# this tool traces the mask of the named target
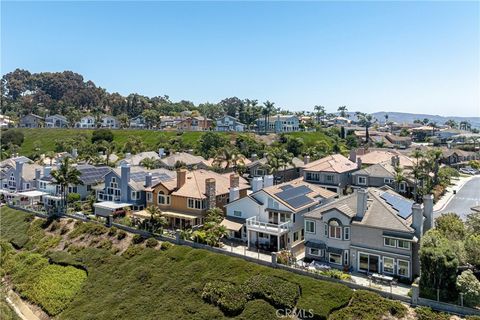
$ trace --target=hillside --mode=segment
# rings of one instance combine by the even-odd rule
[[[423,114],[406,113],[398,112],[387,112],[383,111],[372,113],[372,115],[382,123],[385,119],[384,117],[387,113],[389,117],[389,121],[393,121],[399,123],[413,123],[414,120],[419,119],[424,119],[426,118],[439,124],[443,124],[449,120],[455,120],[457,123],[463,121],[469,121],[473,128],[480,128],[480,117],[468,117],[446,116]],[[353,118],[355,113],[352,113]]]
[[[296,307],[312,313],[315,319],[353,319],[360,315],[366,319],[376,319],[386,316],[393,320],[406,314],[406,309],[400,303],[384,299],[373,293],[360,291],[355,293],[344,285],[318,280],[284,271],[261,266],[241,259],[183,246],[170,246],[158,245],[154,248],[131,244],[127,251],[119,250],[120,245],[131,241],[128,237],[118,241],[118,231],[89,223],[74,222],[70,219],[46,222],[25,213],[3,207],[1,213],[2,266],[7,273],[6,282],[20,292],[23,297],[36,304],[57,319],[205,319],[277,319],[275,310]],[[58,289],[67,295],[67,299],[57,300]],[[216,293],[212,296],[211,286],[217,286]],[[244,297],[244,289],[253,293]],[[16,251],[8,242],[15,244]],[[65,273],[72,275],[66,280]],[[226,291],[222,287],[235,289]],[[87,275],[84,279],[84,269]]]

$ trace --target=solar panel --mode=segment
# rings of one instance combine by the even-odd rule
[[[300,195],[300,196],[295,197],[287,200],[288,204],[295,208],[298,208],[313,202],[315,201],[313,200],[308,197],[304,195]]]
[[[276,193],[275,195],[281,199],[285,201],[289,200],[288,199],[296,197],[300,195],[304,195],[309,193],[313,191],[309,187],[305,186],[298,186],[300,187],[291,188],[287,188],[286,190]]]
[[[285,190],[293,188],[291,185],[283,185],[285,186],[280,186],[279,188],[285,191]]]
[[[385,193],[381,194],[381,198],[385,200],[394,209],[398,212],[398,215],[404,219],[407,219],[412,213],[412,205],[414,202],[412,201],[399,196],[394,195],[387,192],[383,192]]]

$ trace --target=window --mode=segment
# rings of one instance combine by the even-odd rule
[[[323,255],[322,252],[323,254],[322,250],[314,248],[309,248],[309,253],[310,255],[319,256],[323,256]]]
[[[344,227],[344,238],[343,236],[344,240],[350,240],[350,227]]]
[[[385,184],[393,184],[394,183],[394,179],[389,178],[385,178],[384,181]]]
[[[301,239],[303,242],[304,238],[305,232],[303,227],[301,230]]]
[[[298,231],[296,232],[294,232],[293,238],[293,242],[295,242],[299,240],[299,238]]]
[[[163,191],[160,191],[158,195],[158,204],[161,205],[169,205],[170,203],[170,197],[169,195],[165,195]]]
[[[265,234],[261,232],[258,233],[259,238],[269,239],[269,235],[267,234]]]
[[[118,184],[115,177],[112,177],[110,183],[110,188],[118,188]]]
[[[396,247],[396,240],[391,238],[384,238],[384,246],[392,247]]]
[[[86,187],[86,189],[87,191],[91,191],[92,189],[92,185],[88,184]]]
[[[132,200],[136,200],[140,199],[140,192],[134,191],[133,192],[132,190],[131,195]]]
[[[349,263],[349,252],[350,251],[346,250],[344,252],[344,258],[343,263],[344,265],[348,265]]]
[[[368,184],[366,182],[366,177],[359,176],[357,180],[359,185],[364,185]]]
[[[315,223],[314,221],[306,220],[305,221],[305,229],[307,233],[315,233]]]
[[[329,222],[329,236],[330,238],[341,239],[342,237],[342,229],[338,222],[334,220],[333,220]]]
[[[402,192],[405,192],[406,190],[406,186],[405,182],[401,182],[399,186],[399,190]]]
[[[306,180],[315,181],[319,181],[320,179],[320,175],[318,173],[308,172],[306,174]]]
[[[342,263],[342,255],[333,253],[329,253],[329,262],[333,264],[337,264],[341,265]]]
[[[326,175],[325,178],[326,178],[326,182],[333,182],[333,175]]]
[[[188,198],[187,204],[188,208],[195,209],[204,209],[204,202],[202,200],[198,199]]]
[[[147,192],[146,195],[146,201],[148,202],[152,202],[152,198],[153,198],[152,192]]]
[[[28,189],[26,190],[30,189],[30,183],[26,183],[25,185],[25,189]]]
[[[393,274],[394,272],[394,259],[389,257],[384,257],[383,260],[383,272]]]
[[[402,240],[398,240],[398,248],[405,249],[409,250],[410,248],[410,242],[408,241]]]
[[[240,211],[236,211],[236,209],[233,213],[233,215],[237,217],[241,217],[242,216],[242,212]]]
[[[294,224],[295,222],[295,214],[292,214],[292,218]]]
[[[401,260],[399,258],[398,263],[398,268],[397,273],[399,276],[408,277],[409,277],[409,261]]]
[[[328,236],[328,224],[325,223],[324,228],[324,233],[327,238]]]

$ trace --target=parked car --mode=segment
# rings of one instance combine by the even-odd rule
[[[458,171],[465,174],[467,174],[474,175],[478,173],[478,171],[477,170],[470,167],[464,167],[466,168],[462,168]]]

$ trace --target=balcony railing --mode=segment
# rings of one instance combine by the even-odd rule
[[[268,233],[275,233],[279,234],[284,233],[290,231],[291,227],[291,222],[289,221],[280,224],[276,224],[265,222],[259,221],[256,217],[252,217],[247,219],[246,218],[247,228],[247,229],[251,229],[256,231]]]

